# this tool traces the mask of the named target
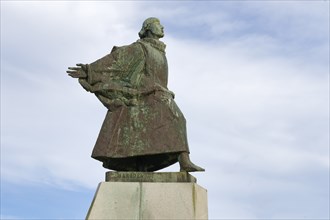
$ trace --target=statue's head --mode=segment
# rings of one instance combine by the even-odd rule
[[[148,18],[144,21],[140,32],[139,31],[139,36],[141,39],[147,37],[161,38],[164,37],[164,33],[163,29],[164,29],[162,25],[161,26],[160,21],[159,19],[154,17],[149,17],[151,18]]]

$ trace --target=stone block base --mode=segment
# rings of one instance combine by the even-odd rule
[[[105,177],[106,182],[168,182],[166,183],[173,182],[191,182],[196,183],[196,178],[186,172],[120,172],[108,171],[110,172],[106,172],[106,179]]]
[[[172,182],[168,183],[162,182],[101,182],[99,185],[93,201],[86,218],[87,220],[106,219],[128,219],[132,220],[153,219],[175,220],[182,219],[192,220],[197,219],[208,219],[207,200],[207,190],[193,182]]]

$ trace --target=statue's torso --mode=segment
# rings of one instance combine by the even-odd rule
[[[158,40],[158,44],[157,41],[140,40],[139,42],[140,42],[144,51],[145,55],[145,62],[146,62],[144,75],[145,81],[144,83],[147,83],[158,84],[165,88],[167,88],[168,78],[168,67],[167,60],[165,54],[165,46],[164,48],[160,47],[164,44]],[[158,46],[159,43],[160,46]]]
[[[165,167],[177,161],[177,154],[181,152],[189,152],[186,136],[185,120],[183,115],[173,99],[173,97],[167,89],[168,77],[168,69],[167,60],[165,54],[165,44],[157,40],[147,39],[142,39],[137,42],[127,46],[117,48],[107,57],[98,61],[91,65],[91,69],[99,70],[99,74],[101,74],[100,93],[111,96],[117,93],[112,91],[111,83],[116,82],[120,86],[126,86],[127,82],[131,89],[138,91],[140,95],[131,97],[136,100],[134,104],[127,104],[119,106],[108,112],[103,124],[98,138],[93,151],[92,157],[104,162],[104,166],[108,168],[118,170],[135,169],[136,161],[138,157],[143,157],[142,163],[146,170],[151,171]],[[163,160],[162,164],[153,163],[156,160]],[[124,77],[115,78],[119,74]],[[110,89],[109,93],[104,88]],[[145,94],[144,91],[150,91]],[[167,157],[161,159],[158,157]]]

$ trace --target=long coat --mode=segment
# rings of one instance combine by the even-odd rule
[[[105,168],[121,171],[154,171],[168,166],[178,161],[178,154],[182,152],[189,152],[186,133],[186,120],[174,100],[174,94],[167,89],[168,75],[168,67],[165,52],[165,44],[158,40],[152,39],[142,39],[130,45],[121,47],[114,47],[110,54],[88,65],[87,78],[78,80],[85,89],[95,94],[98,98],[108,109],[107,113],[92,153],[92,157],[103,162]]]

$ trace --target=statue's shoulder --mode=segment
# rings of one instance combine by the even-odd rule
[[[129,45],[119,46],[114,46],[111,51],[110,54],[128,53],[134,53],[132,54],[143,52],[143,49],[140,43],[136,42],[133,43]]]

